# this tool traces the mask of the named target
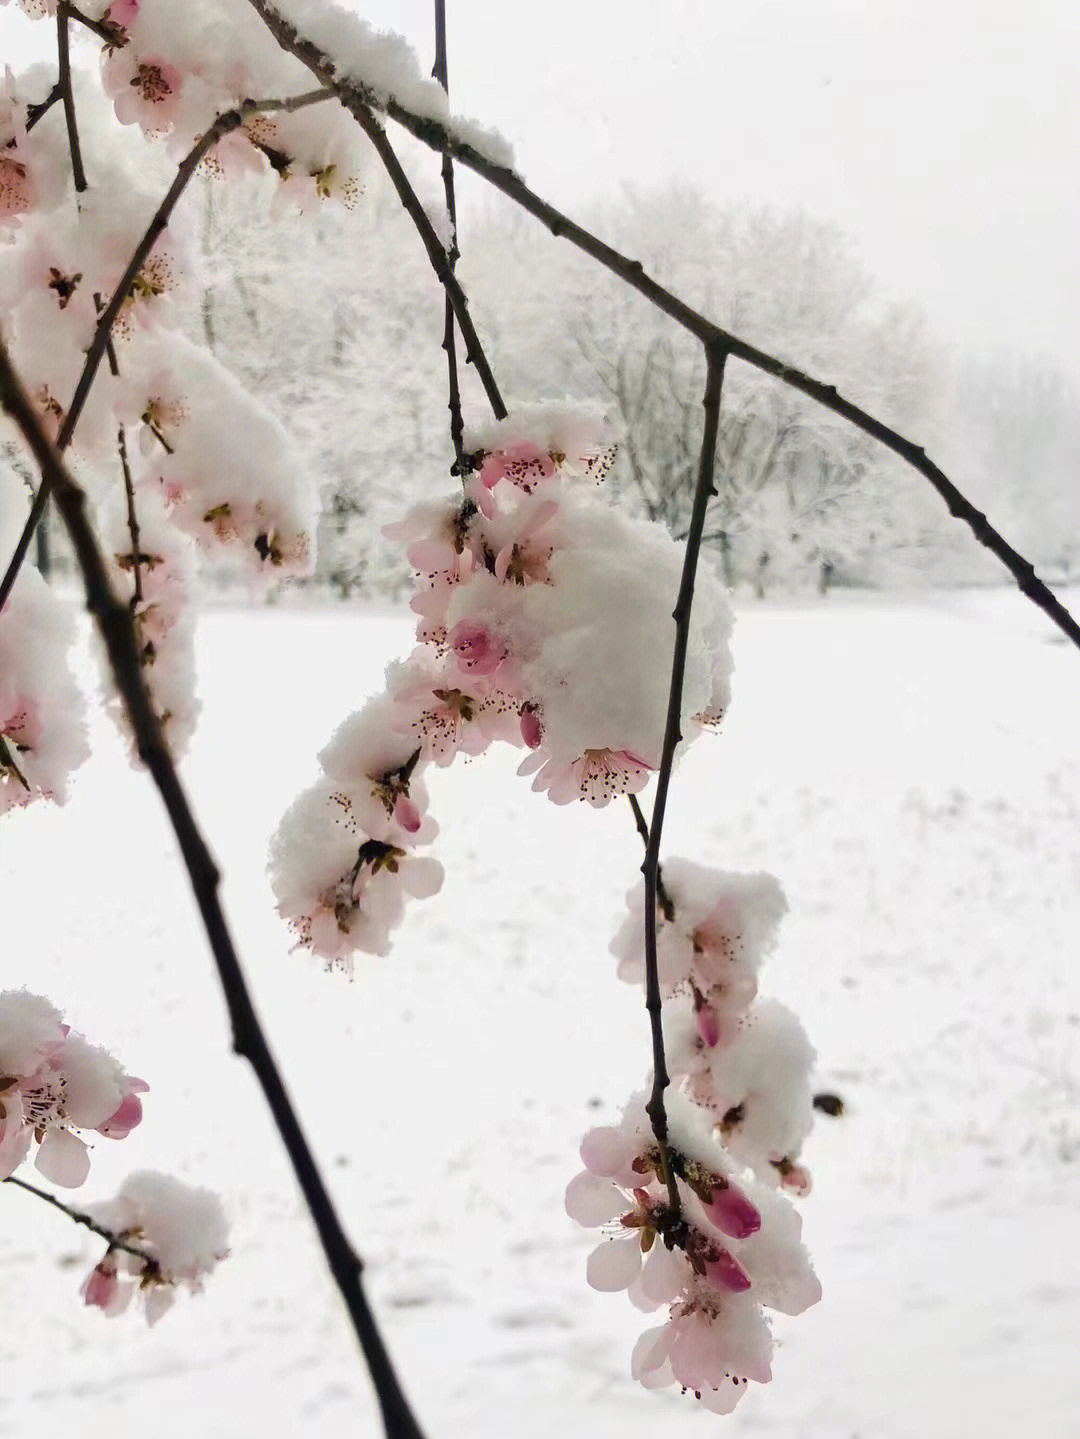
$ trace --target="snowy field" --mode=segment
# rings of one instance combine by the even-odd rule
[[[724,1420],[629,1380],[629,1347],[646,1321],[619,1295],[593,1294],[584,1283],[584,1258],[596,1238],[564,1217],[561,1198],[585,1127],[610,1120],[647,1070],[648,1026],[638,994],[617,982],[607,946],[641,855],[627,807],[558,810],[513,775],[513,756],[493,754],[431,777],[447,883],[439,897],[415,904],[391,957],[360,964],[352,984],[290,951],[264,876],[266,840],[288,800],[315,776],[315,754],[341,717],[380,684],[382,664],[410,643],[406,619],[339,609],[210,610],[199,628],[202,723],[183,772],[226,875],[226,903],[262,1017],[367,1270],[368,1288],[429,1439],[659,1438],[715,1432],[822,1439],[992,1439],[1022,1432],[1049,1439],[1080,1434],[1080,660],[1016,593],[897,601],[831,596],[826,604],[745,606],[738,623],[736,701],[721,735],[701,740],[676,777],[667,851],[726,868],[768,868],[784,882],[792,910],[761,986],[797,1009],[820,1054],[817,1084],[843,1094],[847,1117],[820,1122],[805,1151],[816,1185],[802,1212],[825,1299],[802,1318],[779,1321],[775,1377]],[[143,1126],[121,1145],[99,1139],[84,1199],[106,1198],[133,1167],[156,1167],[221,1190],[234,1222],[232,1259],[150,1332],[135,1314],[111,1322],[81,1307],[75,1290],[101,1245],[13,1186],[1,1189],[0,1436],[378,1436],[367,1379],[251,1074],[230,1052],[217,982],[156,795],[126,764],[109,723],[95,720],[94,752],[66,809],[11,814],[0,832],[0,987],[29,985],[152,1085]]]

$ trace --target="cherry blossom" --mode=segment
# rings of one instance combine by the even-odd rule
[[[88,1207],[92,1218],[117,1238],[141,1250],[145,1258],[111,1246],[80,1288],[85,1302],[112,1317],[124,1311],[136,1294],[142,1300],[146,1321],[152,1325],[170,1308],[179,1287],[198,1294],[205,1279],[228,1254],[228,1224],[219,1197],[207,1189],[191,1187],[172,1177],[149,1171],[139,1171],[127,1177],[114,1199]]]
[[[113,1139],[124,1139],[142,1119],[140,1096],[149,1086],[127,1074],[111,1055],[70,1030],[50,1001],[22,990],[0,992],[0,1179],[12,1173],[37,1142],[36,1166],[45,1177],[66,1188],[82,1185],[91,1167],[86,1142],[74,1131],[88,1128]]]
[[[817,1301],[821,1290],[800,1241],[801,1219],[788,1201],[740,1171],[717,1138],[708,1116],[685,1096],[669,1092],[670,1157],[680,1198],[679,1210],[673,1208],[658,1148],[645,1112],[643,1094],[632,1098],[619,1126],[590,1130],[580,1149],[587,1169],[570,1183],[566,1197],[567,1212],[580,1224],[615,1226],[587,1259],[587,1281],[603,1291],[627,1290],[635,1305],[646,1310],[669,1304],[668,1323],[641,1336],[631,1360],[632,1375],[650,1388],[676,1382],[722,1412],[735,1404],[747,1380],[769,1381],[772,1340],[761,1306],[796,1315]]]

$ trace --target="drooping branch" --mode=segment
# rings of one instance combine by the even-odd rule
[[[684,677],[696,574],[707,507],[715,491],[713,482],[722,386],[727,353],[722,346],[712,345],[708,348],[703,431],[693,508],[674,616],[675,636],[664,738],[642,872],[645,884],[645,960],[646,1006],[650,1017],[653,1048],[653,1085],[647,1109],[657,1142],[671,1207],[678,1213],[680,1202],[667,1139],[668,1130],[664,1093],[670,1081],[665,1058],[657,949],[657,913],[659,896],[660,848],[667,798],[676,748],[682,738],[680,723]]]
[[[56,10],[59,84],[63,101],[74,187],[77,195],[84,193],[87,188],[87,181],[82,159],[77,124],[70,62],[69,7],[61,0]]]
[[[140,1247],[98,1223],[92,1216],[65,1203],[56,1196],[14,1175],[9,1175],[2,1181],[13,1185],[49,1204],[63,1213],[74,1222],[86,1228],[106,1241],[111,1249],[123,1251],[143,1260],[155,1269],[159,1266],[156,1258]]]
[[[496,419],[505,418],[507,411],[493,373],[472,321],[465,293],[453,272],[449,256],[438,236],[424,207],[407,177],[378,118],[367,106],[358,105],[352,112],[371,141],[403,205],[419,234],[433,269],[444,288],[465,342],[467,363],[473,363]]]
[[[248,101],[220,115],[198,140],[178,168],[177,174],[139,242],[121,279],[100,316],[71,402],[62,422],[56,443],[57,450],[62,454],[69,445],[110,340],[113,326],[155,244],[167,226],[173,210],[205,155],[226,135],[239,128],[250,115],[271,111],[293,111],[330,98],[329,91],[321,90],[283,100]],[[28,551],[31,540],[49,499],[51,481],[44,475],[0,586],[0,610],[4,604]]]
[[[843,397],[832,387],[724,330],[649,276],[642,265],[604,242],[533,192],[515,171],[490,159],[436,120],[417,115],[391,97],[380,96],[366,86],[338,78],[332,59],[274,10],[267,0],[248,0],[283,48],[294,55],[329,88],[362,124],[361,112],[380,109],[432,150],[449,156],[479,175],[541,221],[557,237],[563,237],[613,273],[706,345],[723,347],[726,353],[768,374],[838,414],[900,456],[933,486],[953,516],[967,525],[976,539],[1004,563],[1022,592],[1045,613],[1072,642],[1080,648],[1080,625],[1038,576],[1030,562],[1017,552],[916,444]]]
[[[448,378],[448,407],[450,414],[450,434],[455,456],[454,470],[461,476],[464,467],[463,426],[460,391],[456,355],[455,324],[453,302],[448,289],[445,298],[445,314],[443,348],[447,356]],[[453,164],[451,156],[444,152],[442,162],[442,175],[447,212],[450,228],[450,244],[447,257],[449,274],[453,277],[460,252],[458,240]],[[445,0],[435,0],[435,56],[433,76],[448,97],[448,75],[446,41],[446,21]]]
[[[347,1307],[378,1396],[388,1439],[423,1439],[396,1376],[361,1285],[362,1264],[342,1228],[256,1014],[218,897],[219,873],[188,804],[143,677],[131,614],[112,592],[104,558],[86,514],[86,496],[63,464],[58,447],[49,442],[37,413],[14,372],[5,346],[0,340],[0,405],[20,430],[42,474],[41,489],[48,483],[69,535],[84,582],[87,606],[104,641],[113,675],[135,738],[137,751],[158,788],[177,839],[216,964],[231,1023],[234,1051],[249,1061],[261,1087],[317,1229],[330,1271]]]

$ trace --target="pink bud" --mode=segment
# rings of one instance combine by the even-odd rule
[[[743,1292],[751,1287],[751,1280],[746,1271],[728,1251],[720,1251],[719,1258],[706,1262],[706,1277],[719,1288],[732,1292]]]
[[[422,821],[419,809],[408,796],[402,795],[397,798],[394,807],[394,817],[398,824],[409,833],[416,833],[420,828]]]
[[[790,1163],[781,1172],[781,1182],[783,1187],[790,1190],[799,1197],[806,1197],[812,1190],[812,1179],[809,1171],[800,1164]]]
[[[540,746],[543,736],[543,727],[535,707],[528,703],[522,706],[519,714],[521,734],[524,742],[531,749],[535,749]]]
[[[116,1295],[119,1283],[114,1261],[108,1255],[91,1272],[84,1283],[81,1291],[88,1306],[98,1307],[104,1310],[108,1309]]]
[[[713,1190],[712,1200],[704,1206],[705,1212],[714,1226],[723,1233],[737,1239],[745,1239],[759,1230],[761,1226],[761,1216],[759,1211],[739,1189],[731,1184]]]
[[[707,1002],[703,1002],[697,1010],[695,1015],[698,1032],[705,1045],[710,1048],[715,1047],[720,1039],[721,1031],[719,1019],[713,1007]]]
[[[141,1101],[136,1093],[128,1092],[117,1109],[107,1120],[98,1126],[98,1132],[107,1137],[119,1140],[125,1138],[141,1121],[143,1114]]]

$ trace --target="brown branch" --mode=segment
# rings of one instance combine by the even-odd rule
[[[465,342],[466,362],[474,365],[496,419],[506,418],[507,411],[493,373],[472,321],[465,293],[453,272],[447,252],[440,241],[422,204],[403,170],[380,122],[368,107],[359,105],[351,111],[371,141],[385,168],[403,206],[415,225],[435,273],[445,290]]]
[[[95,20],[84,14],[73,4],[67,3],[65,7],[70,18],[91,32],[111,48],[122,48],[127,42],[126,32],[121,26],[104,21]]]
[[[25,127],[25,133],[29,133],[34,127],[62,97],[63,92],[61,84],[58,80],[48,95],[42,102],[28,106]],[[8,147],[13,146],[16,142],[14,138],[8,142]]]
[[[117,446],[123,475],[127,524],[131,542],[133,589],[130,609],[134,615],[143,601],[141,573],[140,530],[137,519],[135,501],[134,488],[127,451],[125,427],[121,424],[118,428],[117,437]]]
[[[70,12],[65,0],[60,0],[56,10],[58,61],[58,83],[61,89],[68,139],[74,188],[78,196],[87,190],[87,181],[83,164],[77,126],[70,62],[70,46],[68,25]]]
[[[159,1261],[151,1254],[100,1224],[87,1213],[70,1207],[53,1194],[13,1175],[9,1175],[3,1180],[33,1195],[58,1209],[76,1223],[85,1227],[106,1241],[111,1249],[123,1251],[143,1260],[153,1266],[155,1270],[159,1268]]]
[[[447,252],[438,237],[424,208],[407,177],[373,109],[382,108],[377,98],[360,89],[337,83],[332,62],[321,50],[298,37],[294,29],[261,0],[250,0],[254,7],[284,49],[296,54],[352,114],[373,144],[405,209],[414,223],[436,274],[446,291],[466,346],[466,363],[473,364],[496,418],[506,418],[507,411],[468,310],[468,300],[454,273]]]
[[[704,403],[704,426],[692,515],[674,617],[675,637],[664,738],[643,868],[645,887],[645,966],[646,1006],[650,1017],[653,1048],[653,1083],[650,1099],[646,1107],[658,1145],[671,1208],[678,1214],[681,1203],[667,1139],[668,1132],[664,1093],[670,1081],[665,1058],[657,949],[657,913],[659,893],[659,858],[662,830],[675,752],[682,738],[680,725],[684,676],[697,565],[708,501],[716,493],[713,482],[722,385],[727,354],[720,345],[709,346]]]
[[[1016,551],[926,455],[924,450],[838,394],[837,390],[717,326],[647,274],[640,262],[625,256],[535,194],[512,169],[494,162],[435,120],[414,114],[392,97],[381,96],[362,84],[339,79],[330,57],[287,22],[264,0],[249,1],[283,48],[294,55],[327,85],[363,125],[360,112],[380,109],[434,151],[448,155],[476,173],[543,222],[553,235],[564,238],[616,275],[706,345],[715,346],[812,398],[825,408],[840,415],[897,454],[927,479],[944,501],[952,515],[966,524],[978,540],[1007,567],[1023,594],[1044,611],[1051,620],[1080,648],[1080,625],[1036,574],[1032,565]]]
[[[111,337],[112,327],[154,245],[166,227],[172,212],[203,158],[221,138],[240,127],[249,115],[269,111],[293,111],[329,98],[329,91],[322,90],[283,100],[248,101],[220,115],[195,144],[178,168],[177,174],[139,243],[117,287],[99,318],[71,403],[63,420],[56,443],[57,452],[63,453],[69,444]],[[48,502],[51,482],[45,473],[35,496],[30,512],[0,586],[0,605],[2,609],[27,553],[34,532]]]
[[[449,289],[445,296],[445,314],[443,348],[447,356],[448,378],[448,407],[450,414],[450,434],[455,456],[453,472],[465,478],[462,409],[456,355],[454,308]],[[453,277],[459,254],[453,163],[449,154],[444,153],[441,166],[447,212],[451,230],[451,238],[448,256],[448,271]],[[435,56],[433,76],[448,96],[445,0],[435,0]]]
[[[422,1439],[362,1290],[362,1262],[346,1237],[288,1095],[253,1006],[218,896],[219,873],[191,812],[143,677],[131,614],[112,592],[103,555],[86,514],[86,497],[60,459],[59,448],[48,440],[38,415],[15,374],[5,347],[0,341],[0,404],[22,433],[42,473],[41,489],[49,485],[71,541],[84,581],[87,605],[104,642],[112,671],[136,741],[136,747],[162,797],[184,861],[217,968],[231,1022],[234,1051],[250,1062],[269,1106],[316,1227],[331,1273],[349,1312],[381,1406],[388,1439]]]

